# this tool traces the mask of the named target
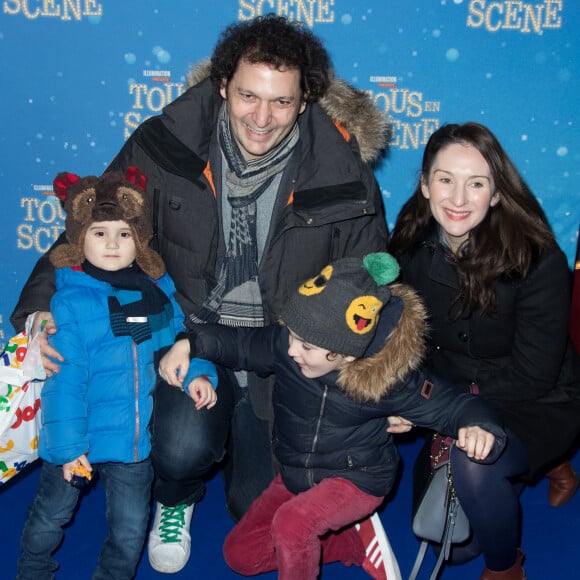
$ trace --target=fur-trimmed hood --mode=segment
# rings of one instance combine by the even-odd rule
[[[426,308],[417,293],[405,284],[398,283],[390,285],[392,298],[382,311],[377,333],[367,352],[374,353],[347,364],[340,372],[336,383],[348,396],[357,401],[377,401],[383,397],[397,384],[405,380],[406,375],[413,370],[418,370],[422,362],[426,350],[427,318]]]
[[[384,114],[376,108],[369,97],[365,92],[354,87],[341,79],[333,78],[326,95],[317,102],[330,118],[355,137],[360,149],[362,159],[367,163],[372,164],[376,163],[387,150],[391,134],[391,127]],[[190,88],[209,77],[210,67],[210,61],[206,60],[192,66],[186,76],[186,88]]]

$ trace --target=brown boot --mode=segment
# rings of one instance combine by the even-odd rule
[[[565,461],[545,474],[550,480],[549,494],[548,498],[549,504],[553,507],[560,507],[570,500],[574,496],[579,484],[579,477],[570,462]]]
[[[480,580],[527,580],[522,565],[524,555],[522,551],[518,548],[515,564],[507,570],[499,571],[492,571],[485,567]]]

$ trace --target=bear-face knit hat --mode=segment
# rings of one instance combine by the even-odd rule
[[[83,178],[68,172],[59,173],[53,182],[55,194],[61,201],[66,212],[65,229],[68,243],[59,245],[52,250],[49,256],[51,262],[56,268],[80,266],[84,260],[84,241],[87,230],[93,222],[124,220],[132,230],[136,248],[136,262],[149,277],[158,280],[165,272],[165,266],[160,256],[148,246],[153,234],[151,222],[151,210],[144,194],[146,183],[145,176],[136,167],[129,167],[126,173],[116,172],[105,172],[101,177],[89,176]]]
[[[399,273],[398,262],[388,253],[373,253],[362,258],[345,258],[328,265],[316,276],[304,282],[289,299],[281,315],[282,321],[303,340],[313,345],[338,354],[353,356],[357,358],[362,356],[375,335],[381,310],[391,297],[391,292],[387,284],[395,280]]]

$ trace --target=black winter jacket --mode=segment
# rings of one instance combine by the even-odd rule
[[[279,189],[269,232],[259,266],[259,279],[266,320],[275,321],[289,293],[331,261],[348,256],[359,256],[386,249],[388,235],[381,193],[370,165],[379,159],[387,145],[388,125],[383,115],[363,93],[338,80],[334,80],[327,95],[317,104],[309,104],[299,118],[300,139],[285,171]],[[176,298],[187,317],[203,303],[216,282],[216,264],[226,247],[221,220],[221,155],[217,144],[216,119],[223,100],[213,89],[207,76],[209,68],[205,65],[194,70],[189,80],[191,87],[165,108],[162,115],[150,118],[137,128],[109,166],[109,170],[124,170],[131,165],[140,168],[147,178],[147,190],[153,210],[154,239],[152,245],[161,255],[176,286]],[[48,310],[54,289],[54,271],[47,255],[40,259],[25,286],[10,320],[17,331],[23,330],[28,313]],[[255,377],[249,376],[250,396],[255,412],[263,419],[269,418],[271,410],[267,397],[252,395],[260,386]],[[56,243],[65,242],[64,233]]]
[[[266,317],[274,321],[289,293],[331,261],[348,256],[359,256],[386,249],[388,235],[381,194],[369,164],[378,160],[387,144],[388,126],[382,114],[362,92],[335,79],[327,96],[318,104],[309,104],[299,118],[300,140],[285,172],[279,190],[269,233],[259,267],[259,277]],[[162,115],[150,118],[137,128],[109,166],[109,170],[123,170],[132,165],[142,170],[147,179],[147,191],[153,208],[155,237],[152,244],[160,253],[177,288],[176,299],[187,315],[202,303],[215,284],[217,257],[226,250],[221,221],[221,157],[216,141],[216,119],[223,100],[213,89],[207,75],[207,67],[199,67],[189,81],[195,84],[165,108]],[[41,258],[23,290],[10,321],[18,331],[22,329],[28,314],[38,310],[47,310],[54,290],[54,272],[46,256]]]
[[[288,355],[288,328],[277,325],[256,329],[237,329],[214,325],[198,325],[190,336],[192,356],[202,357],[235,369],[249,369],[261,374],[275,373],[273,449],[280,464],[282,478],[288,489],[294,493],[305,491],[324,478],[333,477],[345,478],[369,494],[382,497],[389,492],[396,478],[399,457],[392,435],[386,432],[388,415],[401,415],[418,425],[428,427],[455,437],[461,426],[478,425],[497,435],[495,446],[486,463],[496,460],[505,443],[505,434],[492,407],[481,398],[464,393],[447,382],[425,375],[415,369],[421,359],[424,331],[424,309],[412,291],[401,285],[392,285],[393,296],[382,311],[377,334],[366,356],[350,364],[340,372],[334,372],[317,379],[304,378],[297,364]]]
[[[527,448],[531,466],[529,477],[535,476],[567,452],[580,431],[580,360],[568,338],[570,294],[570,274],[565,255],[558,248],[538,258],[526,280],[501,280],[496,285],[498,313],[496,318],[476,314],[466,319],[450,321],[449,308],[459,286],[455,264],[447,258],[438,240],[436,228],[434,225],[414,250],[403,256],[398,256],[403,280],[419,292],[426,304],[429,314],[430,337],[426,369],[466,389],[473,382],[479,386],[480,395],[493,403],[501,414],[507,428],[513,430]]]

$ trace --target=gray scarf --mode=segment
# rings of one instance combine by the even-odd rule
[[[217,283],[200,309],[189,317],[195,322],[219,322],[230,325],[255,326],[263,326],[263,309],[257,283],[258,277],[258,254],[256,230],[257,200],[268,188],[276,175],[283,171],[299,139],[299,131],[297,123],[287,136],[276,148],[260,158],[247,161],[243,157],[231,131],[225,102],[218,117],[218,137],[221,150],[227,163],[225,178],[227,190],[227,199],[232,208],[230,231],[225,257],[218,268]]]

